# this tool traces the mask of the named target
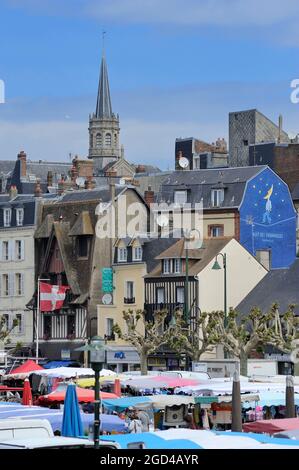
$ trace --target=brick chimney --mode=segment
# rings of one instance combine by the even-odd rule
[[[25,152],[22,149],[18,155],[18,157],[17,157],[20,162],[20,176],[22,177],[26,177],[27,172],[26,163],[27,156]]]
[[[14,199],[18,194],[18,191],[16,186],[14,185],[10,187],[9,192],[10,200]]]
[[[48,171],[47,176],[47,185],[48,187],[53,186],[53,173],[52,171]]]
[[[90,189],[94,189],[95,185],[93,180],[92,177],[93,176],[90,176],[86,178],[85,183],[85,189],[92,190]]]
[[[136,168],[135,172],[138,173],[144,173],[145,171],[145,166],[140,164],[136,167]]]
[[[40,183],[40,179],[38,178],[36,181],[34,192],[34,196],[37,197],[41,197],[42,195],[42,191]]]
[[[154,191],[151,190],[151,186],[150,186],[147,188],[149,189],[144,192],[144,198],[147,205],[149,206],[154,203]]]
[[[76,169],[77,176],[81,177],[88,178],[93,176],[93,160],[89,159],[90,160],[84,159],[79,159],[77,155],[72,161],[73,165]]]

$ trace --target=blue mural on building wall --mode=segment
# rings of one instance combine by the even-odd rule
[[[244,197],[240,209],[240,241],[243,246],[255,256],[258,250],[271,250],[271,268],[285,268],[290,266],[294,261],[296,257],[296,214],[288,187],[270,168],[266,168],[248,182]]]

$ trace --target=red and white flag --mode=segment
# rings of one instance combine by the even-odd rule
[[[52,311],[60,309],[63,305],[66,294],[66,292],[69,288],[69,286],[65,286],[53,285],[40,282],[40,311],[43,312],[48,311]]]

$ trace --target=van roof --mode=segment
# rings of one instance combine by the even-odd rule
[[[50,447],[71,446],[94,446],[94,442],[87,439],[73,438],[57,436],[53,436],[55,437],[46,438],[16,439],[0,442],[0,449],[8,448],[15,449],[29,449]]]
[[[11,429],[33,428],[42,428],[47,429],[50,433],[51,434],[53,433],[52,428],[48,420],[44,419],[28,419],[13,418],[9,419],[0,419],[0,430]]]

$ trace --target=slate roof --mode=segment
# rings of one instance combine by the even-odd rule
[[[194,276],[201,272],[216,256],[232,239],[232,237],[216,237],[218,238],[205,239],[201,248],[189,250],[189,258],[190,262],[189,267],[189,276]],[[167,258],[185,258],[186,256],[184,246],[184,240],[182,239],[176,241],[168,248],[160,253],[155,259],[155,266],[146,277],[150,278],[155,277],[161,277],[161,264],[159,260]],[[169,274],[166,276],[179,276],[176,274]],[[178,275],[182,277],[182,272]]]
[[[225,188],[224,196],[224,200],[221,206],[223,208],[238,208],[242,200],[247,181],[264,170],[267,166],[257,166],[253,167],[242,167],[215,169],[175,171],[165,178],[162,184],[161,189],[156,198],[157,203],[163,202],[170,203],[174,203],[174,191],[188,189],[188,203],[194,204],[199,202],[203,199],[204,208],[208,209],[212,208],[211,194],[211,190],[219,187]]]
[[[299,259],[297,259],[289,269],[279,269],[270,271],[244,299],[237,307],[237,309],[241,314],[245,315],[249,313],[252,307],[258,307],[265,312],[269,310],[273,304],[277,302],[280,307],[280,312],[285,312],[290,304],[296,304],[295,312],[299,316]]]
[[[97,101],[95,117],[99,119],[111,119],[113,114],[112,109],[110,93],[108,75],[106,60],[104,53],[102,58],[100,74]]]
[[[9,175],[13,170],[15,166],[15,159],[14,161],[6,160],[0,160],[0,175]]]
[[[88,211],[82,211],[78,216],[77,220],[71,229],[68,236],[94,235],[94,231],[91,220],[90,215]]]
[[[84,201],[96,201],[109,202],[111,199],[111,194],[109,185],[104,187],[98,188],[90,190],[79,190],[69,191],[65,193],[57,199],[57,203],[73,202]],[[116,197],[123,191],[127,188],[127,186],[115,185],[115,191]]]
[[[292,192],[292,197],[293,201],[299,200],[299,181],[294,188]]]

